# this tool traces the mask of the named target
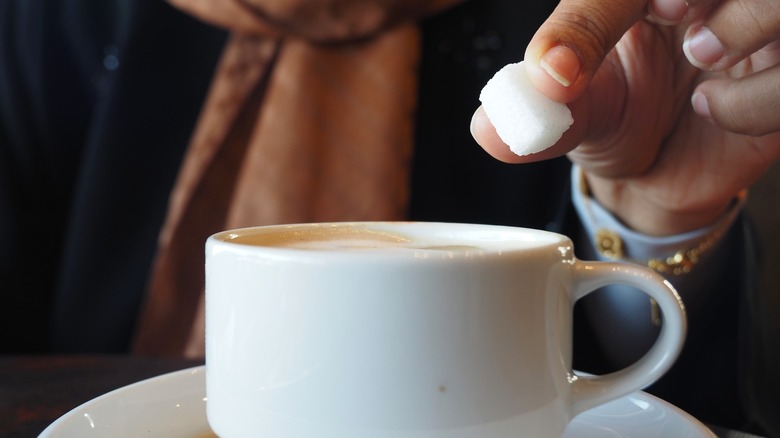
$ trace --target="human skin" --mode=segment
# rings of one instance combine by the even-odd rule
[[[629,227],[649,235],[671,235],[710,225],[723,215],[738,193],[753,184],[780,155],[780,91],[780,54],[777,41],[780,30],[780,0],[700,0],[690,6],[681,0],[563,0],[529,43],[525,56],[533,84],[550,98],[569,104],[576,122],[553,147],[538,154],[522,157],[512,154],[498,136],[480,107],[472,120],[472,134],[485,150],[502,161],[517,163],[536,161],[566,154],[584,169],[593,195]],[[715,43],[700,35],[703,27],[718,38]]]

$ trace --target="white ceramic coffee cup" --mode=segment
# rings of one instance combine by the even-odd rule
[[[209,238],[206,247],[206,369],[208,422],[222,438],[258,437],[301,438],[486,438],[559,436],[577,413],[650,385],[672,365],[683,344],[686,327],[684,310],[676,292],[663,278],[647,268],[627,264],[588,262],[575,259],[571,241],[565,236],[538,230],[482,225],[394,222],[390,223],[308,224],[251,228],[222,232]],[[571,369],[571,326],[573,302],[598,287],[617,283],[635,286],[657,301],[664,315],[659,339],[644,357],[628,368],[603,376],[578,376]]]

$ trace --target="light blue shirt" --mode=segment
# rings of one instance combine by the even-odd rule
[[[605,228],[619,235],[622,239],[624,256],[628,259],[641,261],[653,258],[666,258],[681,249],[695,248],[714,235],[722,235],[734,222],[745,203],[744,196],[722,217],[712,225],[685,233],[663,237],[646,235],[630,229],[594,199],[586,199],[579,187],[579,168],[575,164],[572,168],[572,200],[588,240],[575,243],[580,257],[593,260],[612,260],[598,253],[594,244],[597,231]],[[602,349],[614,363],[623,363],[639,356],[651,345],[657,334],[659,328],[652,322],[650,301],[645,294],[631,287],[618,285],[605,288],[594,298],[588,314],[597,336],[602,342]],[[669,276],[668,280],[677,288],[684,302],[692,300],[705,300],[710,290],[698,286],[708,271],[707,264],[710,255],[718,250],[717,243],[703,255],[700,261],[690,273],[677,276]]]

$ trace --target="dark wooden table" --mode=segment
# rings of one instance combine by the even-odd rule
[[[42,356],[8,357],[0,356],[0,438],[34,438],[56,419],[83,403],[112,390],[154,376],[203,364],[204,361],[168,358],[124,356]]]

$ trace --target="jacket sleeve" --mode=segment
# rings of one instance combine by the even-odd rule
[[[745,220],[742,228],[744,257],[735,256],[736,266],[741,268],[742,285],[741,289],[743,293],[739,316],[741,330],[740,337],[742,362],[743,401],[751,415],[750,420],[765,431],[766,435],[772,437],[780,436],[780,382],[777,378],[777,370],[780,370],[780,271],[780,253],[777,248],[780,243],[776,237],[777,222],[767,221],[767,217],[756,216]],[[763,207],[775,208],[776,201]]]

